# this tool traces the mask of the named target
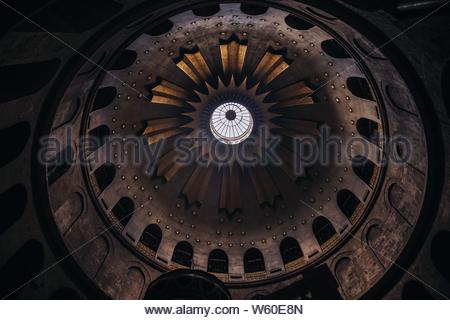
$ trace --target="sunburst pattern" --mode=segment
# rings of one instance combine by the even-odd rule
[[[282,135],[291,136],[302,133],[316,133],[318,123],[280,117],[280,109],[315,104],[313,97],[313,90],[304,80],[279,89],[271,89],[271,85],[282,75],[289,70],[289,64],[283,55],[268,49],[252,71],[247,63],[248,46],[233,40],[218,46],[220,61],[209,61],[200,50],[185,54],[176,62],[176,66],[193,82],[191,88],[186,88],[163,79],[151,89],[151,104],[156,105],[163,105],[180,107],[179,116],[149,121],[144,133],[151,145],[160,141],[180,136],[187,138],[197,138],[202,133],[211,134],[210,120],[216,108],[225,103],[232,102],[246,105],[254,123],[254,135],[258,136],[257,129],[265,128],[270,136],[276,128]],[[192,187],[207,183],[215,169],[221,178],[218,209],[223,209],[230,213],[242,208],[240,196],[240,179],[245,175],[252,184],[259,203],[272,205],[279,192],[266,167],[258,164],[250,168],[244,168],[240,163],[233,160],[219,166],[214,164],[209,150],[215,139],[209,139],[206,146],[195,142],[191,145],[193,150],[202,147],[202,151],[198,154],[210,160],[206,166],[196,168],[188,180],[182,191],[190,203],[203,203],[203,191]],[[169,182],[185,167],[176,161],[178,154],[177,150],[171,149],[159,158],[157,174]],[[290,177],[294,177],[293,170],[289,165],[292,152],[285,148],[281,155],[286,161],[282,168]],[[252,154],[257,155],[260,146],[257,142]],[[216,71],[211,65],[221,65]],[[278,117],[278,122],[272,121]]]

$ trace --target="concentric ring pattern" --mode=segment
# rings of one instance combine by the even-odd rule
[[[303,274],[325,268],[325,278],[346,297],[361,297],[380,280],[406,245],[418,220],[425,187],[423,160],[427,148],[417,107],[408,88],[392,64],[370,41],[347,24],[328,13],[295,1],[295,11],[288,11],[282,6],[252,6],[230,3],[165,13],[147,18],[104,44],[114,52],[105,72],[88,73],[85,66],[70,85],[59,106],[61,112],[74,98],[81,96],[82,113],[70,130],[75,140],[69,148],[80,151],[88,165],[73,164],[67,176],[63,169],[48,168],[49,181],[48,192],[56,223],[68,248],[75,246],[104,225],[112,226],[115,234],[105,236],[91,251],[105,257],[98,270],[117,264],[98,276],[82,256],[75,259],[97,285],[113,296],[121,294],[105,283],[113,278],[121,279],[120,266],[134,268],[133,278],[145,278],[143,287],[161,273],[181,268],[204,270],[214,275],[232,289],[234,297],[248,297],[255,287],[261,287],[265,295],[277,290],[276,284],[288,286],[300,281]],[[411,152],[407,165],[390,161],[403,155],[401,146],[388,144],[394,133],[412,137],[419,147]],[[151,162],[136,162],[135,146],[127,143],[122,150],[111,147],[111,141],[124,141],[130,137],[154,156]],[[82,194],[83,212],[78,216],[68,214],[67,193]],[[331,147],[327,152],[332,159],[308,159],[316,146],[323,147],[326,136]],[[81,135],[94,138],[100,143],[88,147],[80,145]],[[84,186],[74,190],[69,186],[74,175],[81,176]],[[67,125],[58,127],[55,122],[53,136],[65,136]],[[192,156],[189,161],[180,162],[180,147]],[[401,120],[397,114],[406,107],[413,116]],[[231,121],[235,129],[223,131],[220,125]],[[412,201],[407,204],[399,190],[407,190]],[[393,92],[400,92],[408,103],[400,104]],[[362,270],[356,269],[358,259],[369,261]],[[302,139],[311,143],[305,149],[299,148],[297,142]],[[242,161],[242,148],[245,159],[252,158],[253,162]],[[70,220],[76,227],[67,232]],[[81,93],[81,83],[90,90]],[[267,159],[267,153],[276,155]]]

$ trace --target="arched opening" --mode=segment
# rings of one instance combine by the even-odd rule
[[[114,87],[110,86],[108,87],[104,87],[98,90],[95,98],[92,111],[98,110],[108,106],[109,105],[113,102],[117,95],[117,89]]]
[[[188,242],[184,241],[179,243],[178,243],[174,250],[173,256],[172,257],[172,261],[178,264],[189,268],[192,266],[193,252],[193,247]]]
[[[93,152],[97,150],[105,144],[107,140],[110,135],[110,130],[106,125],[102,125],[89,131],[89,136],[90,134],[91,139],[89,147],[88,152]]]
[[[280,245],[280,250],[284,265],[297,260],[303,257],[303,253],[300,247],[298,241],[291,237],[288,237],[283,240]]]
[[[146,227],[140,239],[140,242],[146,246],[146,247],[155,252],[157,252],[158,249],[161,242],[162,236],[162,232],[160,228],[160,227],[155,224],[153,224]]]
[[[290,27],[297,30],[308,30],[315,26],[309,22],[294,15],[290,14],[285,19],[286,24]]]
[[[374,175],[375,169],[376,168],[374,163],[366,158],[367,157],[361,156],[360,155],[353,158],[352,163],[352,167],[355,174],[368,185],[372,187],[372,179]]]
[[[217,273],[228,273],[228,258],[225,252],[221,250],[217,249],[212,251],[209,256],[208,263],[208,272]]]
[[[216,4],[218,5],[212,5],[199,8],[195,9],[192,10],[195,15],[202,17],[209,17],[213,15],[218,13],[220,10],[220,5]]]
[[[338,206],[348,219],[350,220],[360,204],[362,203],[360,201],[351,191],[347,190],[342,190],[338,192],[337,197],[337,202]]]
[[[349,90],[356,96],[363,99],[370,100],[374,100],[368,81],[366,79],[358,77],[349,77],[347,81],[347,85]]]
[[[100,192],[104,191],[112,182],[114,180],[116,172],[116,169],[114,165],[110,163],[105,163],[94,172],[94,175],[96,179],[98,188]]]
[[[112,210],[112,212],[115,217],[120,223],[121,225],[126,226],[129,221],[130,220],[135,208],[134,203],[130,198],[126,197],[125,197],[120,200],[117,203]]]
[[[325,244],[328,241],[335,235],[336,235],[336,231],[335,229],[329,220],[324,217],[320,216],[322,217],[319,217],[314,220],[312,228],[313,228],[313,232],[318,242],[321,246]]]
[[[376,145],[379,145],[379,141],[380,137],[379,132],[379,127],[377,123],[371,120],[364,118],[360,118],[357,122],[356,126],[357,128],[358,133],[367,140],[372,143]]]
[[[157,25],[157,26],[148,31],[147,33],[152,36],[158,36],[163,35],[167,33],[173,28],[174,24],[171,20],[165,20]]]
[[[267,12],[268,11],[268,7],[266,6],[250,4],[245,4],[245,3],[241,5],[241,11],[246,14],[249,15],[261,15]]]
[[[334,39],[330,39],[321,43],[321,46],[324,52],[330,56],[335,58],[344,59],[351,58],[350,54],[335,40]]]
[[[255,248],[248,249],[244,256],[244,269],[245,273],[250,273],[261,272],[265,271],[265,265],[264,258],[260,250],[259,250]]]

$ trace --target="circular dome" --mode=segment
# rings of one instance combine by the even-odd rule
[[[58,135],[64,135],[68,126],[74,140],[67,148],[82,152],[69,167],[47,166],[48,193],[55,221],[69,250],[73,250],[106,225],[114,232],[98,238],[85,255],[101,257],[101,267],[115,269],[91,280],[119,297],[119,293],[104,282],[122,277],[123,268],[135,278],[148,279],[169,271],[185,268],[207,270],[231,288],[246,288],[238,296],[260,287],[271,291],[273,282],[292,284],[300,273],[312,272],[320,264],[327,272],[349,297],[360,297],[378,282],[406,245],[419,218],[425,188],[424,167],[427,146],[419,112],[409,89],[394,66],[370,41],[351,26],[328,13],[297,1],[286,1],[296,10],[285,10],[281,7],[263,7],[253,11],[238,3],[223,3],[213,8],[168,12],[132,22],[126,32],[119,32],[96,51],[96,62],[107,52],[111,54],[106,67],[93,70],[88,62],[73,79],[59,104],[52,126]],[[244,166],[232,156],[225,164],[215,162],[210,146],[218,139],[232,155],[232,146],[246,141],[253,132],[258,139],[249,151],[256,161]],[[298,151],[298,143],[305,139],[313,144],[321,141],[329,133],[340,152],[328,152],[337,159],[311,162],[295,156],[307,155],[310,148]],[[422,147],[410,152],[411,164],[400,168],[392,159],[391,152],[408,154],[401,144],[387,147],[391,132],[411,137]],[[90,275],[98,274],[87,258],[80,256],[76,262]],[[68,108],[84,105],[80,116],[64,122]],[[136,149],[151,154],[151,163],[136,161]],[[398,112],[404,107],[416,117],[398,118]],[[402,190],[407,190],[414,202],[404,200]],[[367,260],[367,265],[354,267],[354,261]],[[86,136],[97,143],[83,146]],[[378,251],[387,252],[389,260],[378,256]],[[72,208],[80,208],[81,213],[71,213]]]
[[[240,143],[247,139],[251,135],[253,128],[253,118],[248,109],[241,104],[234,102],[228,102],[217,107],[214,111],[210,121],[210,129],[216,139],[222,143],[231,145]]]

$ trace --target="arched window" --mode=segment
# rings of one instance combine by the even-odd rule
[[[341,190],[337,195],[337,202],[338,206],[348,219],[350,220],[352,216],[358,207],[361,203],[360,201],[351,191],[347,190]]]
[[[350,91],[356,96],[360,98],[368,100],[372,100],[374,101],[373,95],[371,91],[369,83],[365,78],[357,77],[349,77],[347,80],[347,86]]]
[[[320,216],[322,217],[319,217],[314,220],[312,228],[313,228],[313,232],[319,244],[322,245],[332,238],[336,233],[336,231],[329,220],[324,217]]]
[[[155,252],[157,252],[158,249],[161,241],[162,236],[162,232],[159,226],[152,224],[147,227],[144,231],[140,239],[141,244],[142,243],[148,248]]]
[[[124,197],[119,200],[112,210],[112,212],[118,221],[124,226],[126,226],[131,218],[135,208],[134,206],[134,202],[129,198],[128,197]]]
[[[372,178],[374,174],[376,166],[373,162],[369,160],[365,157],[360,155],[355,157],[352,161],[352,168],[356,175],[368,185],[371,186]]]
[[[287,264],[291,262],[299,259],[303,257],[303,253],[298,243],[295,239],[291,237],[287,237],[281,242],[280,246],[280,250],[284,265],[285,264]]]
[[[359,133],[359,134],[370,142],[376,145],[379,145],[379,125],[375,122],[366,118],[361,118],[357,121],[356,126]]]
[[[244,256],[244,269],[245,273],[251,273],[265,271],[265,267],[264,258],[262,254],[259,250],[255,248],[248,249]]]
[[[104,191],[112,182],[114,179],[116,174],[116,170],[114,165],[110,163],[105,163],[94,172],[94,175],[96,179],[100,192]]]
[[[217,273],[228,273],[228,258],[225,252],[217,249],[212,251],[209,256],[208,263],[208,272]]]
[[[91,145],[89,145],[89,152],[93,152],[97,150],[105,144],[107,140],[111,133],[110,134],[110,129],[106,125],[102,125],[89,131],[89,134],[92,139]]]
[[[176,263],[189,268],[192,266],[193,252],[193,248],[188,242],[184,241],[179,243],[178,243],[174,250],[173,256],[172,257],[172,261]]]

